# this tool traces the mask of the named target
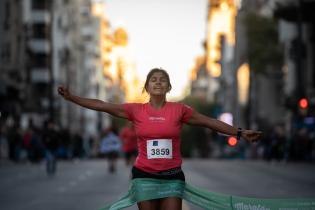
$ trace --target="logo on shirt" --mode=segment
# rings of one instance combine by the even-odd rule
[[[165,121],[165,118],[163,117],[149,117],[149,120],[153,122],[161,122]]]

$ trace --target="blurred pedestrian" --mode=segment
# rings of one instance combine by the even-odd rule
[[[273,132],[271,136],[271,160],[275,160],[279,161],[284,159],[284,151],[286,142],[285,129],[283,125],[276,125]]]
[[[71,145],[71,140],[72,140],[69,129],[67,128],[62,128],[59,132],[59,143],[58,150],[57,155],[58,153],[58,158],[67,159],[72,158],[72,150],[70,149]]]
[[[8,158],[8,145],[7,138],[5,134],[5,128],[6,130],[4,123],[3,126],[0,122],[0,161],[3,158]]]
[[[125,162],[127,166],[129,165],[133,165],[138,153],[137,148],[137,138],[135,130],[133,124],[130,122],[128,122],[125,127],[122,128],[120,132],[120,138],[123,144],[122,149],[124,153]]]
[[[35,163],[39,162],[43,158],[44,152],[44,148],[40,137],[40,133],[39,129],[35,126],[32,119],[30,118],[28,122],[28,126],[24,132],[23,137],[23,149],[26,151],[28,160],[33,163]]]
[[[41,140],[40,141],[40,136],[38,131],[35,127],[31,126],[26,130],[26,131],[23,137],[23,147],[27,152],[27,156],[29,161],[33,163],[37,163],[38,162],[42,159],[44,151],[44,147]]]
[[[290,157],[293,159],[291,160],[300,161],[310,161],[312,156],[312,144],[307,128],[303,127],[301,128],[299,128],[293,137],[291,146],[290,151]]]
[[[107,158],[108,162],[108,170],[110,173],[114,173],[116,170],[116,164],[119,153],[121,149],[121,143],[119,138],[117,134],[117,129],[114,127],[110,127],[103,133],[103,137],[102,137],[100,150],[101,154],[105,156]]]
[[[82,135],[78,132],[74,134],[73,139],[73,144],[72,142],[73,148],[73,157],[76,158],[83,158],[84,154],[83,141]]]
[[[166,95],[171,89],[170,79],[168,73],[162,69],[152,69],[147,76],[143,91],[146,91],[150,96],[149,103],[136,103],[114,104],[95,99],[84,98],[71,94],[68,89],[59,86],[58,91],[66,100],[87,108],[108,113],[118,117],[127,119],[134,124],[138,140],[138,148],[139,154],[132,170],[132,178],[135,180],[143,178],[148,178],[154,183],[162,183],[161,179],[168,180],[170,187],[180,183],[185,182],[185,177],[181,168],[182,162],[180,147],[180,132],[183,124],[202,126],[219,132],[228,135],[237,136],[238,140],[241,137],[250,142],[256,141],[261,137],[261,132],[239,129],[231,126],[223,122],[206,116],[199,113],[188,106],[181,103],[171,102],[166,102]],[[182,194],[169,197],[168,195],[162,196],[163,192],[159,193],[160,197],[138,201],[139,210],[162,209],[182,210]],[[136,182],[132,182],[134,188],[141,192]],[[173,190],[180,193],[184,191]],[[161,191],[163,187],[158,189]]]
[[[45,147],[46,168],[46,171],[49,176],[55,175],[57,168],[57,154],[59,143],[58,132],[57,134],[56,128],[54,122],[50,121],[46,121],[44,124],[44,128],[42,138],[43,143]]]
[[[12,160],[16,162],[20,161],[21,157],[21,153],[23,144],[22,133],[21,128],[18,122],[13,120],[13,122],[8,129],[7,138],[7,139],[9,146],[9,156],[10,160]]]

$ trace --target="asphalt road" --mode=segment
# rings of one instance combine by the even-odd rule
[[[48,177],[45,172],[45,167],[44,163],[38,164],[15,164],[4,162],[0,162],[0,210],[7,210],[96,210],[102,207],[107,203],[116,199],[127,191],[130,175],[130,168],[126,167],[122,161],[118,161],[118,171],[114,174],[110,174],[107,170],[107,164],[105,160],[77,160],[59,162],[57,175],[53,177]],[[210,191],[233,195],[249,197],[270,198],[285,198],[308,197],[315,198],[315,164],[297,163],[270,163],[259,161],[225,160],[216,160],[188,159],[184,161],[183,167],[186,177],[186,181],[190,184]],[[184,202],[183,209],[188,210],[197,210],[198,208]],[[127,209],[138,209],[134,206]]]

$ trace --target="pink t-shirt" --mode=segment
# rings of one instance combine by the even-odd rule
[[[157,172],[181,166],[182,161],[180,149],[180,132],[182,127],[182,123],[187,123],[193,112],[192,108],[184,104],[172,102],[167,102],[162,108],[158,110],[154,108],[148,103],[143,104],[139,103],[127,103],[123,105],[127,115],[127,118],[134,123],[135,129],[138,139],[137,143],[138,145],[138,156],[135,163],[135,167],[147,172]]]

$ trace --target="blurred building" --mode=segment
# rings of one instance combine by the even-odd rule
[[[195,65],[192,70],[192,76],[191,95],[201,97],[209,102],[219,104],[224,112],[236,113],[236,103],[237,95],[233,64],[234,64],[235,27],[236,5],[233,0],[209,0],[208,15],[206,25],[207,23],[207,29],[205,41],[205,54],[203,58],[197,58]]]
[[[252,27],[260,28],[256,25],[250,26],[246,18],[250,17],[249,14],[254,14],[262,19],[266,20],[270,26],[271,33],[277,33],[277,23],[272,23],[273,17],[273,11],[275,7],[275,1],[267,0],[259,0],[255,1],[245,0],[241,1],[227,0],[209,0],[209,10],[207,20],[207,34],[205,42],[205,59],[198,58],[192,71],[192,77],[191,94],[197,96],[202,96],[207,101],[219,104],[223,112],[228,112],[233,114],[234,120],[234,124],[254,128],[262,121],[273,124],[282,122],[286,120],[284,103],[285,99],[284,94],[284,89],[288,88],[287,84],[284,88],[284,70],[288,67],[285,65],[282,69],[282,60],[278,53],[282,50],[279,42],[270,36],[270,41],[274,41],[276,46],[274,49],[279,57],[277,64],[274,60],[278,58],[263,57],[258,59],[265,59],[264,69],[259,71],[255,69],[253,63],[257,61],[251,56],[251,52],[257,49],[249,44],[257,37],[248,37],[248,34]],[[267,53],[270,52],[270,48],[261,49]],[[265,56],[258,53],[258,56]],[[261,42],[258,38],[256,42]],[[264,36],[268,39],[268,35]]]
[[[128,35],[125,29],[119,26],[114,32],[114,42],[115,44],[113,48],[110,56],[111,64],[108,69],[108,74],[110,78],[117,78],[113,80],[122,88],[125,97],[124,101],[133,102],[138,102],[143,101],[143,97],[141,97],[141,90],[142,92],[141,86],[142,88],[140,81],[136,72],[136,65],[128,46]],[[117,72],[114,75],[113,72]]]
[[[101,71],[101,68],[99,60],[101,53],[99,49],[99,43],[98,28],[95,23],[95,19],[91,12],[91,5],[90,1],[70,1],[65,3],[64,1],[54,1],[53,18],[52,42],[53,46],[53,70],[56,80],[54,85],[56,90],[58,85],[64,85],[70,89],[73,93],[85,97],[98,98],[98,90],[101,82],[97,78],[97,73]],[[81,132],[81,134],[91,135],[96,133],[99,124],[101,119],[94,111],[88,110],[67,102],[57,95],[55,90],[54,95],[57,106],[58,119],[63,127],[69,128],[73,132]]]
[[[103,66],[101,60],[102,55],[101,44],[103,41],[101,30],[101,21],[98,17],[93,14],[93,5],[89,2],[83,9],[84,18],[83,19],[84,24],[81,28],[81,34],[83,38],[82,45],[84,49],[84,57],[81,64],[85,71],[82,80],[82,86],[86,85],[86,87],[82,94],[87,97],[92,98],[105,99],[106,93],[103,88],[106,84],[105,78],[102,76],[102,72]],[[97,134],[102,126],[109,124],[109,117],[100,113],[90,110],[86,109],[82,109],[83,115],[86,123],[84,127],[85,133],[89,135],[93,135]],[[89,79],[89,83],[83,82]]]
[[[277,24],[272,15],[273,13],[272,9],[275,1],[260,0],[256,1],[243,0],[240,5],[236,19],[236,36],[235,59],[235,67],[238,78],[238,90],[242,89],[243,78],[246,77],[250,79],[246,89],[246,97],[242,97],[239,91],[239,96],[241,119],[241,124],[248,126],[255,129],[262,124],[271,124],[284,123],[286,119],[285,113],[283,87],[282,54],[282,47],[278,39],[278,33]],[[260,67],[256,67],[259,63]],[[268,45],[273,46],[268,48]]]
[[[0,55],[1,80],[0,85],[0,95],[1,99],[0,108],[2,119],[13,116],[23,123],[33,118],[35,125],[41,126],[45,120],[52,119],[62,127],[70,129],[71,131],[89,135],[94,134],[100,129],[109,125],[110,119],[108,115],[85,109],[67,102],[57,95],[57,86],[63,85],[69,88],[73,93],[84,97],[95,98],[114,102],[135,101],[139,95],[134,90],[140,88],[135,69],[135,65],[131,55],[128,51],[128,35],[124,28],[112,29],[104,9],[104,3],[100,1],[91,1],[81,0],[75,1],[51,0],[33,0],[13,1],[5,0],[0,2],[0,20],[1,26]]]
[[[207,69],[206,67],[206,63],[205,56],[200,56],[196,58],[194,65],[191,71],[191,87],[190,94],[194,97],[201,99],[201,100],[210,101],[208,93],[209,88],[210,74]]]
[[[216,92],[215,99],[217,103],[221,106],[223,112],[233,113],[235,119],[238,117],[237,110],[237,94],[235,72],[233,64],[234,64],[235,31],[235,19],[237,10],[237,6],[234,0],[223,0],[221,1],[210,1],[210,7],[208,15],[207,45],[207,70],[211,73],[212,77],[216,78],[219,84],[219,87]]]
[[[271,141],[275,128],[280,127],[285,128],[286,139],[291,139],[285,143],[287,148],[283,150],[287,159],[290,158],[290,141],[295,141],[297,133],[306,129],[310,138],[314,139],[315,115],[315,102],[314,33],[314,18],[315,0],[241,0],[237,1],[219,0],[209,0],[209,11],[207,21],[207,35],[205,41],[205,55],[197,58],[191,73],[191,95],[202,99],[220,106],[220,112],[233,113],[233,124],[237,126],[263,130],[266,134],[265,141],[261,144],[266,146],[265,153]]]
[[[44,0],[24,0],[22,5],[23,28],[27,45],[25,49],[27,60],[26,66],[27,78],[25,82],[25,96],[21,116],[21,120],[25,122],[32,117],[35,124],[41,125],[44,121],[49,119],[55,121],[62,127],[70,129],[73,132],[80,132],[86,124],[83,111],[78,106],[65,102],[62,98],[57,95],[57,86],[63,84],[76,94],[85,96],[90,86],[91,77],[87,69],[82,64],[86,54],[84,39],[81,29],[85,24],[89,24],[87,20],[86,8],[90,6],[88,1],[64,1],[58,0],[54,1]]]
[[[27,79],[25,85],[25,97],[23,111],[21,115],[22,120],[29,117],[34,118],[35,123],[40,123],[37,121],[55,117],[54,116],[53,91],[53,84],[54,82],[52,64],[52,47],[51,40],[52,42],[51,29],[52,20],[51,11],[51,1],[39,1],[34,0],[30,1],[23,1],[23,13],[22,13],[27,45],[25,50],[27,57],[26,69],[27,73]]]
[[[0,73],[0,123],[9,116],[17,118],[21,113],[23,108],[22,104],[27,94],[25,87],[25,83],[28,79],[26,64],[27,64],[26,43],[27,34],[25,32],[25,26],[23,22],[23,9],[23,1],[16,1],[4,0],[0,2]]]
[[[56,90],[58,85],[63,85],[70,89],[74,94],[82,95],[84,90],[89,83],[89,77],[85,78],[87,82],[82,83],[83,79],[82,75],[85,70],[81,64],[81,60],[83,59],[84,49],[81,45],[83,39],[80,33],[80,27],[82,27],[82,15],[80,12],[83,6],[82,1],[76,1],[74,2],[70,1],[66,2],[57,0],[52,2],[51,9],[51,14],[52,18],[51,27],[52,63],[53,81],[54,79],[53,88],[53,96],[54,112],[58,122],[60,122],[62,127],[69,128],[72,132],[76,132],[82,129],[83,124],[81,111],[79,107],[65,101],[57,95],[57,91]]]
[[[100,41],[100,46],[102,54],[100,62],[102,66],[102,75],[106,80],[104,91],[108,93],[105,99],[112,102],[121,103],[125,101],[131,102],[132,101],[139,101],[139,93],[141,92],[140,87],[140,83],[136,71],[136,67],[135,62],[128,47],[128,35],[126,30],[122,27],[112,28],[110,26],[105,13],[104,13],[106,5],[104,2],[99,1],[95,1],[92,6],[92,11],[93,15],[99,19],[100,23],[100,36],[103,37]]]
[[[309,102],[309,114],[315,116],[314,106],[315,102],[315,43],[314,39],[315,33],[315,28],[314,23],[315,17],[314,13],[315,5],[315,0],[299,0],[295,1],[291,0],[286,1],[278,0],[276,5],[273,8],[274,16],[279,19],[279,26],[280,40],[284,46],[284,66],[285,86],[284,90],[288,107],[294,112],[296,111],[300,98],[306,98]]]
[[[314,104],[314,36],[314,16],[312,12],[315,7],[315,1],[311,0],[288,1],[276,0],[259,0],[255,1],[243,0],[239,6],[239,10],[236,19],[236,33],[235,66],[239,73],[244,66],[248,66],[250,75],[249,91],[247,101],[241,105],[243,113],[247,113],[249,117],[246,121],[252,126],[262,123],[271,125],[288,122],[299,110],[298,103],[301,98],[308,98],[311,109],[311,104]],[[261,51],[268,53],[274,57],[269,57],[260,53],[265,62],[263,63],[264,69],[257,71],[257,69],[252,69],[253,58],[249,55],[254,47],[248,35],[249,27],[248,20],[245,19],[254,14],[262,19],[269,20],[269,25],[273,20],[277,34],[277,40],[274,39],[274,35],[272,31],[268,31],[264,33],[268,41],[265,48],[261,48]],[[252,26],[258,29],[263,28],[262,24],[260,27]],[[262,31],[256,30],[256,35]],[[275,17],[278,21],[276,23]],[[261,41],[257,39],[256,42]],[[238,88],[240,89],[240,82]]]

